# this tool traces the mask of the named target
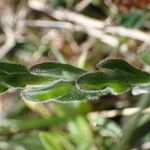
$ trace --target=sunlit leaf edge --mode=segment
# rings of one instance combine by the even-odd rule
[[[69,64],[64,64],[57,62],[46,62],[44,63],[38,64],[30,68],[30,72],[35,75],[49,76],[53,76],[59,78],[61,78],[61,80],[74,80],[76,79],[81,75],[85,73],[86,73],[86,71],[82,69],[76,67]]]
[[[93,93],[97,93],[101,91],[101,90],[105,90],[109,93],[113,95],[117,95],[128,91],[134,87],[138,85],[149,85],[150,83],[150,74],[147,72],[145,72],[131,65],[127,62],[121,59],[107,59],[97,64],[98,69],[99,68],[105,68],[109,70],[103,70],[103,72],[93,72],[82,75],[76,82],[77,85],[80,90]],[[100,77],[105,79],[103,80],[109,80],[106,82],[102,81],[101,85],[105,83],[105,87],[102,89],[93,89],[88,88],[84,85],[86,82],[86,80],[92,78],[93,82],[95,82],[95,85],[98,84],[98,79],[99,81],[100,80]],[[123,86],[123,90],[119,91],[116,92],[114,88],[113,88],[106,84],[115,84],[116,83],[118,82],[118,86]],[[95,75],[96,77],[96,73],[98,77],[99,75],[99,79],[98,78],[94,80],[94,79],[91,77]],[[127,78],[126,79],[123,83],[123,77]],[[119,75],[119,73],[122,77],[121,79],[118,75]],[[115,79],[117,77],[115,77],[117,74],[118,78],[119,79]],[[116,81],[112,83],[112,81],[110,80],[114,80]],[[83,85],[81,85],[81,84],[83,80]],[[114,79],[112,77],[114,76]],[[121,82],[122,79],[122,84]],[[130,82],[127,81],[129,80]],[[125,90],[124,88],[125,86]]]
[[[0,81],[0,85],[9,88],[13,87],[14,88],[24,89],[22,93],[26,92],[30,90],[41,90],[39,89],[44,88],[47,86],[52,86],[54,83],[62,81],[65,82],[74,82],[74,88],[78,91],[77,95],[75,95],[73,99],[67,100],[69,99],[65,94],[61,96],[63,97],[51,99],[51,98],[45,100],[46,102],[49,101],[65,102],[76,101],[84,101],[94,99],[107,94],[117,95],[125,92],[128,91],[135,86],[143,85],[145,84],[149,85],[150,83],[150,74],[141,70],[137,68],[136,68],[125,61],[121,59],[108,59],[103,61],[98,64],[98,67],[102,68],[106,68],[107,69],[102,71],[96,72],[88,72],[70,65],[68,64],[62,64],[54,62],[48,62],[48,64],[52,64],[51,65],[56,63],[58,65],[57,69],[63,66],[64,65],[69,67],[69,70],[66,71],[70,71],[71,75],[74,73],[71,68],[73,67],[75,72],[77,70],[75,77],[74,75],[75,78],[67,78],[65,79],[62,75],[66,76],[65,75],[67,74],[63,74],[63,69],[60,70],[61,74],[60,78],[56,78],[48,83],[46,77],[51,77],[51,75],[47,76],[36,74],[35,75],[32,71],[30,72],[25,66],[21,65],[14,64],[14,66],[16,65],[24,68],[19,70],[23,72],[13,71],[12,72],[8,69],[6,73],[4,69],[2,72],[2,69],[0,70],[4,76],[6,75],[11,77],[12,76],[17,76],[19,77],[23,75],[29,74],[34,77],[27,80],[29,80],[30,81],[25,80],[25,85],[21,86],[19,84],[19,80],[15,80],[15,78],[12,80],[17,81],[16,85],[11,84]],[[95,90],[85,89],[81,86],[80,87],[79,81],[87,76],[91,76],[93,74],[97,74],[95,73],[104,74],[110,73],[110,76],[116,74],[119,76],[119,73],[123,74],[132,75],[131,81],[131,85],[125,82],[118,83],[124,88],[120,91],[116,92],[112,87],[106,86],[106,87],[99,90]],[[85,94],[84,98],[80,99],[81,100],[76,99],[76,97],[81,94]],[[135,80],[134,75],[138,76],[138,82],[134,84]],[[25,99],[23,95],[23,94],[20,95]],[[5,66],[4,63],[0,63],[1,64]],[[7,66],[10,63],[6,63]],[[2,81],[4,79],[0,77]],[[41,64],[44,65],[45,63]],[[35,66],[31,67],[32,68]],[[46,82],[42,82],[45,81],[46,81]],[[19,86],[15,86],[18,85],[19,85]]]
[[[62,81],[57,81],[54,83],[39,89],[35,88],[28,88],[22,91],[21,94],[22,98],[26,101],[30,101],[39,103],[48,102],[59,102],[63,103],[70,102],[76,102],[78,101],[83,102],[85,101],[99,98],[101,96],[106,95],[106,93],[104,91],[100,93],[100,91],[97,95],[97,93],[90,93],[84,92],[77,88],[74,82],[70,81],[64,81],[60,80]],[[50,97],[44,100],[39,100],[38,98],[31,98],[35,93],[35,96],[38,96],[38,94],[48,94],[46,93],[50,90],[54,90],[53,87],[57,86],[57,84],[61,83],[65,83],[65,82],[70,84],[71,82],[71,89],[69,89],[70,91],[63,94],[59,96],[58,95],[54,98],[52,98],[49,96]],[[44,97],[40,98],[42,99]]]

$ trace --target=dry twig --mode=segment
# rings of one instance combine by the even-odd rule
[[[94,28],[90,28],[77,25],[73,25],[72,23],[59,21],[55,21],[39,20],[28,20],[26,21],[25,21],[27,25],[27,26],[34,27],[32,26],[36,27],[57,28],[66,29],[78,31],[83,31],[90,35],[91,36],[99,39],[103,42],[113,47],[117,47],[119,42],[117,38],[111,35],[109,35],[105,33],[100,30]]]
[[[129,29],[124,27],[118,26],[109,26],[105,24],[105,21],[98,20],[93,18],[82,15],[78,13],[73,12],[65,9],[52,9],[54,8],[47,6],[49,5],[41,4],[39,6],[38,1],[32,0],[30,0],[29,3],[29,7],[32,7],[30,8],[35,9],[41,11],[58,20],[62,21],[66,20],[70,22],[72,22],[85,28],[87,28],[88,34],[96,35],[98,37],[98,34],[108,35],[106,37],[110,36],[105,33],[107,33],[115,35],[123,36],[127,37],[144,42],[148,42],[146,43],[150,44],[150,34],[148,33],[146,33],[136,29]],[[105,37],[103,37],[103,41],[105,41]],[[117,39],[113,40],[116,41]],[[101,37],[99,38],[100,40],[101,38]]]
[[[93,112],[88,114],[88,117],[91,118],[96,118],[94,119],[101,117],[109,118],[113,118],[119,116],[128,116],[135,115],[133,114],[140,112],[141,110],[141,113],[150,113],[150,107],[147,108],[143,110],[140,109],[142,108],[136,107],[132,108],[126,108],[122,110],[117,110],[117,109],[105,111],[97,112]]]
[[[15,15],[12,10],[9,6],[6,6],[5,11],[4,9],[1,15],[1,20],[2,28],[6,36],[6,41],[0,48],[0,59],[2,59],[16,44],[17,40],[20,40],[21,35],[22,37],[22,33],[23,31],[25,26],[24,25],[22,19],[24,19],[27,13],[27,8],[25,7],[24,6],[19,9],[18,14]]]

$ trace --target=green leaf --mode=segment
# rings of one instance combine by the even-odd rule
[[[54,134],[50,134],[46,133],[42,132],[44,133],[40,133],[39,135],[41,142],[43,145],[45,149],[46,150],[61,150],[62,149],[62,145],[59,138],[59,141],[57,136],[57,139],[56,136]]]
[[[0,149],[3,150],[1,149],[6,150],[14,150],[18,149],[19,146],[19,149],[26,150],[39,150],[37,149],[43,150],[43,147],[41,143],[37,133],[32,133],[30,134],[19,134],[19,136],[13,136],[10,138],[9,138],[6,136],[2,138],[4,139],[0,140]],[[5,145],[2,143],[5,143],[6,146],[2,146]],[[5,148],[6,147],[8,148]]]
[[[128,90],[130,87],[129,85],[125,83],[125,80],[121,82],[120,80],[121,80],[120,76],[118,75],[114,72],[110,73],[112,72],[105,73],[99,72],[95,73],[89,73],[79,78],[79,81],[78,79],[77,83],[79,86],[81,90],[93,93],[97,93],[102,92],[107,94],[110,93],[115,95],[124,91]],[[113,78],[110,76],[114,76],[114,78]]]
[[[77,80],[77,84],[81,90],[88,92],[98,93],[100,92],[104,92],[114,94],[114,95],[127,91],[133,87],[140,84],[150,84],[150,74],[146,72],[140,70],[132,66],[123,60],[119,59],[108,59],[110,60],[106,60],[101,63],[100,63],[96,66],[105,68],[107,69],[103,72],[89,73],[82,76]]]
[[[7,74],[18,74],[25,73],[29,72],[25,66],[19,64],[15,64],[3,62],[1,62],[0,65],[0,72]]]
[[[135,108],[140,108],[139,111],[132,116],[130,116],[124,120],[123,125],[124,123],[123,130],[123,135],[119,145],[118,144],[118,149],[125,149],[123,148],[128,147],[128,149],[132,149],[133,145],[134,144],[143,136],[147,133],[149,128],[148,125],[150,122],[149,113],[144,113],[144,110],[150,106],[150,94],[143,94],[140,98],[137,104],[136,105],[137,107]]]
[[[9,75],[3,78],[3,82],[2,83],[8,86],[9,88],[9,86],[12,87],[23,88],[27,86],[43,86],[43,84],[49,84],[55,80],[54,76],[53,78],[51,77],[47,77],[35,75],[33,75],[29,73],[24,73],[26,74],[19,74]]]
[[[150,74],[134,67],[124,61],[120,59],[109,59],[111,60],[106,60],[98,64],[97,67],[105,68],[104,72],[87,73],[83,70],[72,66],[67,64],[63,64],[52,62],[40,64],[32,67],[29,73],[25,66],[20,65],[5,63],[0,63],[1,68],[0,71],[0,86],[1,84],[0,92],[6,91],[8,87],[26,88],[22,93],[23,98],[27,100],[36,101],[34,102],[51,101],[81,101],[89,99],[108,94],[109,93],[114,94],[118,94],[127,91],[133,87],[137,86],[150,85]]]
[[[70,81],[58,81],[60,82],[55,82],[55,83],[45,87],[39,88],[31,88],[24,90],[21,94],[23,98],[24,99],[30,101],[36,102],[53,101],[63,102],[76,101],[80,101],[87,100],[93,97],[95,97],[98,95],[96,94],[83,92],[76,87],[74,82]]]
[[[142,75],[145,76],[147,74],[149,77],[149,73],[143,71],[139,69],[134,67],[134,66],[131,65],[127,62],[121,59],[107,59],[109,60],[105,60],[97,64],[97,67],[100,68],[104,68],[112,70],[118,70],[126,72],[133,74],[141,75],[142,77]]]
[[[4,79],[5,78],[6,78],[11,75],[19,74],[23,74],[28,73],[28,71],[25,66],[18,64],[14,64],[2,62],[0,64],[0,93],[5,92],[8,88],[8,87],[5,82]]]
[[[96,124],[96,125],[100,127],[100,134],[103,136],[109,136],[107,137],[111,136],[110,137],[120,138],[122,135],[122,131],[120,127],[119,128],[118,124],[115,124],[117,123],[113,121],[106,118],[103,118],[99,117],[98,119],[97,117]]]
[[[0,135],[8,135],[14,133],[18,133],[18,132],[20,133],[24,131],[29,131],[35,129],[47,129],[51,126],[53,126],[57,127],[61,124],[62,126],[62,124],[66,124],[67,120],[67,118],[61,118],[57,116],[53,116],[44,118],[40,117],[36,117],[30,116],[32,117],[26,116],[27,117],[21,116],[19,118],[13,119],[5,119],[0,121]]]
[[[143,62],[149,65],[150,65],[150,49],[148,49],[146,50],[139,53],[141,54],[139,54],[141,59],[142,59]]]
[[[0,93],[4,93],[3,92],[7,91],[8,88],[0,84]]]
[[[36,75],[32,75],[25,66],[17,64],[14,64],[2,62],[1,64],[0,62],[0,84],[2,84],[0,88],[0,93],[4,91],[5,91],[6,87],[24,87],[30,85],[30,86],[43,84],[47,84],[53,81],[55,78]]]
[[[74,141],[78,144],[81,144],[82,146],[84,145],[89,147],[90,144],[92,144],[92,132],[89,125],[88,121],[83,117],[82,116],[78,116],[77,118],[76,116],[76,119],[69,122],[68,123],[68,128],[70,132],[70,134],[73,140]]]
[[[122,14],[121,13],[120,20],[120,24],[126,27],[131,28],[139,28],[143,26],[144,24],[144,20],[145,22],[144,17],[144,11],[140,10],[135,10],[131,12],[126,12]]]
[[[60,78],[64,80],[73,80],[77,78],[84,73],[86,73],[86,71],[75,67],[68,64],[63,64],[55,62],[46,62],[48,63],[44,63],[33,66],[30,70],[32,74],[39,75],[50,76]]]

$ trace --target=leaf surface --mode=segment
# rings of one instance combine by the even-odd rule
[[[86,71],[75,67],[71,65],[67,64],[63,64],[55,62],[46,62],[48,63],[44,63],[33,66],[30,70],[31,72],[32,73],[36,75],[52,76],[63,79],[68,80],[73,80],[77,78],[81,75],[85,73],[86,73]]]
[[[49,84],[55,80],[55,78],[50,77],[46,77],[35,75],[33,75],[29,73],[25,74],[19,74],[9,75],[3,78],[3,82],[1,82],[9,87],[12,87],[23,88],[27,86],[43,86],[45,84]]]
[[[30,72],[28,70],[25,66],[19,64],[15,64],[3,62],[1,62],[0,65],[0,72],[7,74],[18,74]]]
[[[81,90],[88,92],[93,92],[97,93],[102,91],[106,91],[108,93],[115,94],[113,95],[119,94],[123,92],[127,91],[133,87],[140,84],[142,85],[145,84],[150,84],[150,74],[134,67],[129,64],[125,61],[120,59],[111,59],[103,61],[97,65],[97,67],[107,69],[103,72],[101,72],[89,73],[82,76],[78,79],[77,84]]]
[[[48,86],[41,88],[30,88],[23,91],[21,95],[22,95],[23,99],[30,101],[38,102],[51,101],[63,102],[76,101],[82,101],[87,100],[93,97],[93,98],[97,96],[97,94],[83,92],[76,87],[74,82],[70,81],[61,81],[57,82],[52,85],[52,84]]]

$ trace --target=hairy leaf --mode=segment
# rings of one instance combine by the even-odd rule
[[[28,72],[28,71],[25,66],[17,64],[6,63],[2,62],[1,64],[0,62],[0,83],[2,83],[3,82],[4,84],[4,79],[11,75],[18,74],[27,74]]]
[[[28,71],[26,67],[22,65],[18,64],[15,64],[2,62],[0,64],[0,72],[7,74],[16,74],[27,73]]]
[[[99,96],[105,95],[109,93],[114,94],[118,94],[127,91],[133,87],[140,86],[150,85],[150,74],[134,67],[124,61],[120,59],[111,59],[101,62],[96,66],[100,68],[104,68],[104,72],[98,72],[88,73],[85,71],[67,64],[62,64],[53,62],[45,63],[33,66],[29,71],[24,66],[20,65],[5,63],[0,63],[0,93],[6,91],[10,87],[24,88],[24,91],[22,92],[22,96],[25,100],[37,102],[52,101],[58,101],[62,102],[73,101],[81,101],[96,98]]]
[[[36,75],[31,74],[25,66],[17,64],[5,63],[0,63],[0,83],[2,84],[0,88],[1,88],[0,93],[6,90],[7,88],[5,87],[21,87],[21,88],[29,85],[31,86],[32,84],[32,86],[34,85],[47,84],[53,81],[55,78]]]
[[[48,86],[41,88],[30,88],[23,91],[21,95],[22,95],[23,99],[30,101],[38,102],[49,101],[67,102],[72,101],[80,101],[87,100],[93,97],[95,97],[98,95],[91,93],[93,94],[91,94],[84,92],[81,91],[76,87],[74,82],[70,81],[60,81],[58,82],[57,82],[52,85],[52,84]],[[101,94],[103,94],[102,92]]]
[[[19,74],[9,75],[3,78],[3,82],[2,83],[8,86],[9,88],[9,86],[12,87],[20,87],[22,88],[28,86],[40,86],[40,85],[42,86],[44,84],[48,84],[54,81],[56,79],[51,77],[46,77],[35,75],[33,75],[29,73],[25,74]]]
[[[109,60],[105,60],[101,62],[98,64],[97,65],[98,68],[104,68],[112,70],[119,70],[133,74],[140,75],[146,76],[144,75],[148,74],[146,75],[149,76],[149,73],[143,71],[137,68],[136,68],[125,61],[121,59],[107,59]]]
[[[118,94],[127,91],[131,88],[139,84],[150,84],[150,74],[146,72],[140,70],[132,66],[126,62],[120,59],[110,59],[102,62],[97,65],[98,67],[102,67],[108,69],[103,72],[89,73],[80,77],[77,82],[77,84],[81,89],[82,90],[88,92],[96,92],[96,93],[100,92],[104,90],[112,94]]]
[[[32,73],[36,75],[52,76],[63,79],[69,80],[73,80],[77,78],[84,73],[86,73],[86,71],[75,67],[68,64],[63,64],[55,62],[46,62],[48,63],[44,63],[33,66],[30,70],[31,72]]]

